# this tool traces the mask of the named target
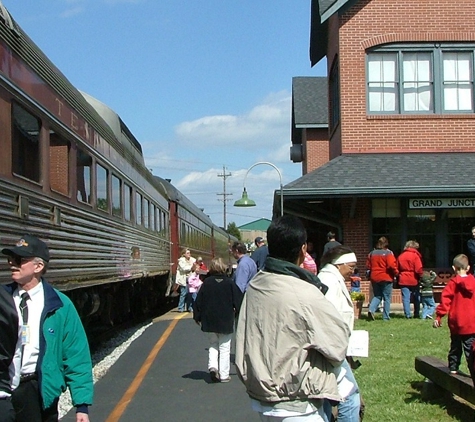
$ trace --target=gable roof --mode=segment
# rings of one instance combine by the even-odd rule
[[[475,167],[475,153],[455,152],[453,153],[416,153],[346,154],[334,159],[315,170],[295,180],[284,186],[283,190],[285,199],[316,197],[324,198],[348,196],[352,197],[361,196],[372,197],[393,195],[406,196],[415,194],[426,195],[443,194],[448,195],[475,194],[475,180],[463,175]]]
[[[310,56],[311,66],[313,66],[321,60],[326,54],[328,39],[327,26],[328,28],[328,19],[334,14],[338,12],[344,7],[356,2],[356,0],[312,0],[311,6],[310,51]]]
[[[294,77],[292,80],[292,114],[291,137],[292,144],[302,144],[302,139],[303,129],[312,128],[319,128],[328,130],[328,82],[326,77]]]
[[[253,231],[251,230],[258,231],[267,231],[268,228],[271,223],[271,220],[265,218],[261,218],[261,219],[256,220],[246,224],[239,226],[238,229],[242,231],[242,230],[246,230]]]
[[[293,123],[296,128],[321,127],[328,128],[328,83],[326,77],[292,77],[292,103]]]

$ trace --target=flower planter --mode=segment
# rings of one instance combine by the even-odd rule
[[[361,300],[357,300],[359,301],[353,301],[353,305],[354,315],[355,319],[360,319],[362,314],[363,302],[365,301]]]

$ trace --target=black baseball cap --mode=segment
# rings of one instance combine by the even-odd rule
[[[49,250],[46,244],[38,238],[34,236],[30,235],[24,235],[16,244],[14,247],[1,249],[2,254],[11,256],[12,255],[16,255],[22,257],[37,257],[42,259],[46,262],[48,262],[50,258]]]
[[[255,240],[255,244],[257,245],[265,241],[264,240],[262,237],[256,237]]]

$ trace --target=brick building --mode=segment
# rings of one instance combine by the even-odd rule
[[[388,236],[392,250],[398,255],[408,239],[416,239],[420,244],[425,267],[440,272],[439,282],[445,281],[455,254],[466,251],[466,243],[475,224],[475,180],[470,175],[475,166],[475,69],[475,10],[472,0],[439,1],[435,4],[426,0],[411,1],[369,0],[312,0],[310,59],[313,66],[326,56],[329,78],[293,78],[292,134],[291,160],[302,163],[302,177],[284,186],[284,212],[301,216],[307,224],[310,238],[321,251],[326,231],[332,228],[338,235],[338,239],[355,250],[362,270],[368,253],[381,235]],[[315,112],[323,107],[314,101],[327,103],[327,119]],[[399,293],[395,292],[394,300],[399,301]]]

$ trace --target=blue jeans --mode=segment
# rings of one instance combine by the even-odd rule
[[[359,415],[361,403],[359,388],[350,366],[346,359],[340,366],[346,370],[344,377],[347,381],[351,382],[354,386],[350,394],[342,401],[337,404],[338,416],[337,418],[338,422],[358,422],[360,419]],[[328,400],[324,400],[324,409],[328,420],[331,421],[331,405]]]
[[[383,315],[383,320],[390,320],[390,309],[392,290],[392,281],[383,282],[372,282],[373,293],[374,295],[370,303],[368,311],[372,313],[375,313],[381,302],[384,298]]]
[[[435,302],[433,296],[421,296],[421,302],[423,307],[422,312],[421,318],[425,320],[428,316],[432,317],[436,307]]]
[[[185,311],[186,310],[185,308],[188,291],[187,286],[181,286],[180,284],[180,294],[178,306],[178,311],[181,312]]]
[[[420,308],[420,292],[418,286],[401,286],[401,290],[402,298],[404,313],[407,318],[411,318],[411,311],[410,306],[411,294],[413,298],[414,310],[414,318],[419,318]]]

